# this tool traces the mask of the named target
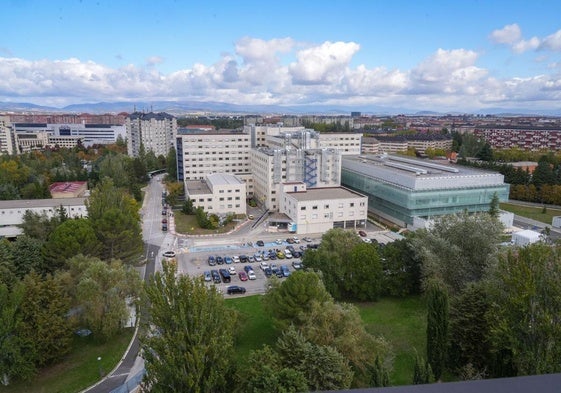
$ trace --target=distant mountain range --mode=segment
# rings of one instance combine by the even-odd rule
[[[473,112],[448,112],[422,111],[411,109],[363,105],[359,106],[327,105],[316,104],[295,106],[267,105],[241,105],[221,102],[203,101],[137,101],[135,102],[106,102],[74,104],[60,108],[37,105],[29,103],[22,103],[0,102],[0,111],[21,112],[49,112],[72,113],[113,113],[141,111],[165,112],[176,115],[181,115],[196,112],[228,113],[241,115],[256,114],[268,114],[299,115],[311,114],[320,115],[348,115],[352,112],[360,112],[367,115],[395,115],[399,114],[423,116],[462,115],[462,114],[515,116],[526,115],[561,116],[561,108],[557,110],[540,110],[497,108],[489,108]]]

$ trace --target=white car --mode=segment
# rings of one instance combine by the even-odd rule
[[[233,262],[235,263],[239,263],[240,261],[240,260],[239,256],[236,255],[232,257]]]
[[[282,239],[278,239],[277,238],[276,243],[280,245],[281,244],[283,244],[283,240]]]
[[[295,243],[300,243],[300,241],[298,237],[294,236],[293,239]]]
[[[263,261],[263,262],[260,263],[260,268],[263,270],[269,267],[268,263]]]
[[[261,262],[262,260],[262,258],[260,254],[254,254],[254,258],[255,262]]]
[[[286,249],[284,250],[284,254],[286,258],[287,259],[291,259],[292,257],[292,252],[291,254],[290,250]]]
[[[251,280],[256,280],[256,276],[254,272],[252,270],[248,272],[247,275],[250,281]]]
[[[228,270],[230,274],[231,275],[235,275],[237,274],[236,269],[232,266],[228,268]]]

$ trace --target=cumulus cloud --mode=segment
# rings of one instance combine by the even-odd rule
[[[164,62],[164,60],[162,57],[158,56],[152,56],[146,59],[147,66],[154,66],[158,64],[160,64]]]
[[[298,42],[290,38],[265,40],[245,37],[236,42],[231,53],[224,53],[212,64],[194,63],[191,67],[164,74],[153,66],[164,60],[156,56],[149,58],[143,66],[128,64],[118,68],[112,68],[95,62],[76,59],[31,61],[12,57],[0,57],[0,98],[6,100],[34,97],[37,103],[55,102],[61,105],[76,102],[92,102],[104,100],[149,100],[162,99],[216,101],[250,105],[261,104],[291,105],[304,104],[377,105],[440,110],[472,110],[482,106],[505,104],[513,106],[536,102],[549,102],[555,108],[561,95],[561,70],[554,68],[547,69],[548,74],[524,78],[496,79],[477,63],[483,54],[467,49],[438,49],[411,69],[388,68],[382,65],[364,65],[351,66],[353,58],[360,50],[360,44],[353,42],[325,42],[314,44]],[[526,42],[511,28],[495,34],[495,39],[513,46]],[[557,32],[539,43],[553,50],[559,41]],[[533,40],[525,46],[537,49]]]
[[[494,30],[489,37],[492,42],[500,44],[509,44],[511,45],[516,43],[520,40],[522,36],[520,27],[516,24],[511,24],[505,26],[501,29]]]
[[[321,45],[301,50],[297,54],[297,61],[289,65],[289,71],[295,84],[326,84],[335,82],[343,76],[345,70],[356,52],[360,49],[359,45],[353,42],[335,42],[333,43],[328,41]]]
[[[548,49],[554,51],[561,51],[561,30],[558,30],[558,31],[544,38],[541,44],[541,48],[546,49]]]

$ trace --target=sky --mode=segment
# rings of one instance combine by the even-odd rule
[[[370,107],[468,113],[493,108],[536,110],[561,110],[561,1],[437,0],[320,0],[246,1],[151,0],[0,0],[3,22],[0,38],[0,102],[23,102],[60,107],[71,104],[119,101],[209,101],[245,105],[325,105],[366,108]]]

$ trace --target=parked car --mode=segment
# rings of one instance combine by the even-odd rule
[[[211,270],[211,272],[212,278],[214,283],[217,284],[221,283],[221,280],[219,272],[216,270]]]
[[[365,231],[361,230],[358,231],[359,236],[364,237],[368,236],[367,235],[367,233]]]
[[[263,270],[268,267],[269,267],[268,263],[264,261],[260,263],[260,268]]]
[[[208,257],[208,262],[209,266],[214,266],[216,265],[216,261],[214,255],[213,257],[212,255]]]
[[[294,244],[295,242],[293,238],[288,238],[287,237],[286,242],[290,244]]]
[[[372,240],[368,238],[365,237],[361,239],[364,241],[362,242],[370,244],[372,243]]]
[[[262,260],[262,258],[260,254],[256,253],[253,257],[255,262],[261,262]]]
[[[167,219],[165,218],[164,217],[161,221],[162,224],[167,224]]]
[[[294,243],[300,243],[300,241],[298,237],[295,236],[291,239],[293,239]]]
[[[212,277],[210,271],[204,271],[203,275],[204,279],[205,282],[209,282],[212,281]]]
[[[167,231],[168,229],[167,225],[166,224],[162,224],[162,231]]]
[[[262,247],[264,246],[264,242],[262,240],[258,240],[256,243],[257,246]]]
[[[244,255],[240,255],[239,260],[240,263],[248,263],[249,261],[249,260],[248,256]]]
[[[288,277],[290,274],[290,270],[287,265],[282,265],[281,268],[282,273],[283,277]]]
[[[227,264],[231,264],[233,263],[233,259],[231,257],[227,256],[224,257],[224,262]]]
[[[165,251],[163,254],[164,257],[167,258],[174,258],[176,257],[176,253],[173,251]]]
[[[291,252],[289,251],[291,250],[286,249],[284,252],[285,258],[287,259],[291,259],[293,257]]]
[[[248,272],[253,271],[253,269],[251,265],[247,265],[245,267],[244,265],[244,270],[246,273],[250,273]]]
[[[229,286],[227,289],[227,294],[231,295],[232,294],[244,294],[246,293],[246,289],[244,287],[238,286]]]
[[[282,251],[278,250],[277,249],[276,254],[278,259],[284,259],[285,257],[284,253]]]
[[[272,276],[272,271],[270,267],[268,267],[263,270],[265,275],[267,278]]]
[[[306,242],[312,242],[312,239],[309,237],[305,237],[302,239]]]
[[[228,273],[229,271],[230,275],[236,275],[237,273],[236,274],[236,269],[232,266],[228,268]]]
[[[223,258],[220,256],[216,256],[216,263],[220,265],[222,265],[224,262]]]
[[[296,261],[296,260],[292,262],[292,265],[295,270],[299,270],[302,269],[302,263],[300,261]]]
[[[219,272],[223,282],[225,283],[229,283],[231,281],[231,277],[229,271],[225,269],[219,269]]]
[[[276,244],[282,245],[283,244],[283,240],[281,239],[277,239],[276,242]]]
[[[252,270],[248,272],[247,273],[249,280],[255,280],[257,278],[253,270]]]
[[[232,257],[233,262],[235,263],[239,263],[240,261],[240,257],[235,255],[235,256]]]
[[[239,272],[238,276],[241,281],[247,281],[248,279],[248,277],[245,271],[240,271],[242,272]]]

